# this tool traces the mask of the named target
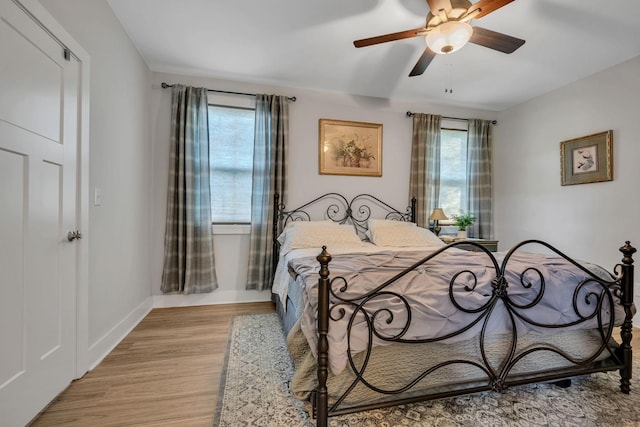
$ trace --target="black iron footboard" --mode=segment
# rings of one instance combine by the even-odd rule
[[[347,281],[341,277],[330,278],[329,265],[332,259],[325,246],[317,259],[319,263],[317,372],[318,386],[312,395],[313,407],[318,426],[326,426],[330,416],[387,406],[491,390],[501,392],[512,386],[538,382],[559,380],[589,373],[616,370],[620,371],[620,389],[624,394],[629,394],[632,375],[632,337],[634,262],[632,257],[636,250],[628,241],[620,249],[623,255],[621,263],[606,277],[579,263],[545,242],[534,240],[528,240],[518,244],[503,256],[501,263],[484,246],[468,241],[455,242],[435,251],[364,295],[346,297]],[[449,284],[449,299],[456,309],[471,316],[473,320],[465,326],[444,336],[425,339],[407,339],[405,334],[411,323],[411,306],[404,296],[389,289],[390,285],[412,271],[449,250],[462,244],[475,246],[487,256],[496,273],[491,283],[491,292],[481,304],[471,305],[465,302],[464,294],[473,292],[478,282],[476,275],[467,268],[453,275]],[[372,338],[399,343],[428,343],[442,341],[464,333],[475,326],[482,329],[478,336],[480,352],[474,359],[456,359],[437,364],[422,372],[415,372],[415,378],[405,386],[388,390],[368,383],[365,378],[365,372],[372,349]],[[519,283],[509,283],[506,276],[507,266],[515,252],[526,245],[540,245],[572,264],[584,273],[586,278],[573,288],[573,299],[568,303],[576,320],[561,324],[546,323],[530,318],[528,310],[537,305],[545,295],[545,280],[542,272],[534,264],[519,273]],[[343,395],[330,403],[327,382],[329,374],[329,342],[327,336],[332,321],[348,318],[347,336],[351,331],[351,326],[357,316],[364,319],[369,331],[369,343],[362,363],[355,363],[349,350],[347,354],[348,362],[355,375],[353,382]],[[578,358],[553,346],[542,344],[519,349],[516,321],[544,329],[565,330],[574,328],[585,322],[597,325],[598,348],[586,357]],[[487,381],[464,388],[406,397],[405,393],[418,383],[429,380],[429,375],[441,368],[457,364],[472,365],[483,373]],[[498,303],[505,311],[512,327],[510,349],[497,367],[489,363],[485,348],[488,325]],[[389,311],[382,309],[368,310],[368,303],[382,297],[397,299],[407,311],[406,322],[399,333],[392,335],[376,330],[376,321],[384,316],[394,317]],[[514,374],[514,369],[522,359],[535,352],[551,352],[568,361],[569,367]],[[342,403],[357,384],[382,395],[397,396],[381,404],[341,407]],[[622,306],[624,313],[619,346],[611,340],[615,327],[615,305]],[[516,288],[527,291],[528,299],[524,303],[509,292]]]

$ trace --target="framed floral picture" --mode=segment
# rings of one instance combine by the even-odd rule
[[[382,177],[382,124],[325,119],[319,119],[319,174],[367,176]]]
[[[609,181],[613,180],[612,130],[603,132],[561,142],[561,185],[569,185]]]

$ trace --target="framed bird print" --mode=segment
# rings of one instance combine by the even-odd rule
[[[612,130],[603,132],[569,140],[561,142],[560,146],[561,164],[561,186],[569,185],[609,181],[613,180]]]

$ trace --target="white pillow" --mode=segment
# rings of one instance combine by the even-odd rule
[[[323,245],[329,247],[334,246],[347,247],[351,246],[356,247],[361,247],[365,245],[356,233],[353,225],[347,224],[342,225],[328,221],[317,221],[313,222],[294,222],[295,225],[285,227],[284,231],[278,239],[281,242],[280,255],[285,255],[294,249],[309,248],[316,248],[320,249]],[[313,225],[299,225],[301,224],[315,224]]]
[[[370,219],[368,222],[368,233],[371,241],[375,244],[379,246],[412,247],[425,247],[442,246],[445,244],[439,238],[428,229],[417,227],[415,223],[402,221],[390,220],[382,220]]]
[[[330,220],[314,221],[307,221],[299,220],[297,221],[289,221],[277,239],[280,244],[284,244],[286,235],[287,232],[294,229],[298,230],[303,229],[308,229],[312,228],[325,229],[329,227],[337,227],[341,224]]]

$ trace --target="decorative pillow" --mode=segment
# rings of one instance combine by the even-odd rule
[[[402,221],[390,220],[382,220],[370,219],[368,222],[368,233],[371,241],[378,246],[390,246],[401,247],[442,246],[445,244],[439,238],[428,229],[417,227],[415,223]]]
[[[309,229],[313,228],[316,229],[326,229],[332,227],[337,227],[341,224],[330,220],[312,221],[304,221],[300,220],[298,221],[292,221],[288,222],[284,229],[277,239],[282,246],[285,242],[286,233],[292,230]]]
[[[329,221],[315,221],[311,222],[293,222],[291,227],[287,226],[284,231],[278,239],[281,243],[280,255],[285,255],[294,249],[309,248],[320,248],[324,245],[328,247],[335,246],[339,246],[343,247],[348,246],[360,247],[365,246],[356,233],[353,225],[347,224],[342,225]]]

